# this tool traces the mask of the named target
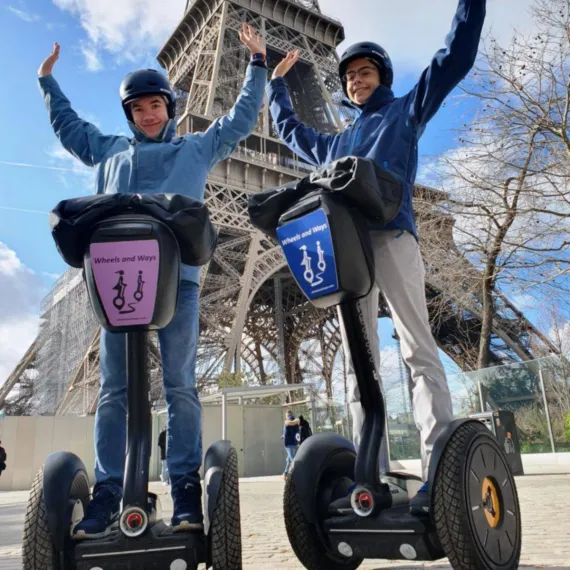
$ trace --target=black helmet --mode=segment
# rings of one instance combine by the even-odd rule
[[[339,73],[345,94],[347,94],[347,89],[345,76],[349,63],[357,59],[363,58],[371,60],[379,69],[382,84],[390,88],[393,82],[393,68],[392,63],[386,51],[378,44],[371,42],[361,42],[349,47],[342,55],[339,66]]]
[[[167,107],[169,119],[175,118],[175,104],[176,96],[166,77],[161,73],[153,69],[141,69],[133,72],[127,75],[121,84],[120,89],[120,95],[123,108],[128,120],[133,122],[133,119],[129,104],[139,98],[150,95],[160,95],[166,97],[168,103]]]

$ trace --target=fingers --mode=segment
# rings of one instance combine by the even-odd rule
[[[263,39],[261,34],[257,33],[256,29],[251,25],[246,23],[242,23],[242,28],[239,33],[241,41],[249,42],[253,41],[257,43],[262,43]]]
[[[252,26],[246,23],[242,23],[242,30],[241,32],[244,38],[248,41],[250,41],[255,35],[255,31]]]
[[[300,56],[300,51],[298,48],[297,50],[291,51],[287,54],[287,58],[291,63],[295,63],[299,60]]]
[[[289,69],[300,59],[300,50],[295,50],[288,52],[286,56],[282,62],[283,66]]]
[[[285,57],[282,61],[282,63],[292,64],[296,62],[300,57],[300,50],[296,49],[298,50],[293,50],[288,52]]]
[[[297,50],[289,51],[283,59],[279,63],[276,67],[273,73],[273,78],[282,77],[287,74],[290,70],[300,58],[300,51],[298,48]]]

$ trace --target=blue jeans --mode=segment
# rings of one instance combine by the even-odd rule
[[[287,475],[290,468],[293,462],[297,449],[298,445],[286,445],[285,447],[287,455],[285,468],[284,475]]]
[[[167,463],[171,482],[187,475],[192,475],[199,480],[198,472],[202,461],[201,408],[195,384],[195,372],[199,331],[198,306],[198,285],[189,281],[181,281],[178,302],[175,316],[168,326],[158,331],[163,370],[163,378],[168,417],[167,434]],[[101,333],[100,353],[101,385],[95,420],[95,449],[96,461],[95,468],[96,482],[110,484],[122,488],[126,447],[126,422],[127,400],[126,371],[126,335],[122,333],[111,333],[103,329]]]
[[[161,474],[160,478],[163,483],[168,483],[169,481],[169,474],[168,469],[167,460],[161,460]]]

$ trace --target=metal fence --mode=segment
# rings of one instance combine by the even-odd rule
[[[514,413],[522,453],[551,453],[570,452],[570,355],[561,357],[555,356],[448,376],[454,410],[454,415],[458,418],[485,411],[508,410]],[[386,399],[391,458],[396,460],[417,459],[420,455],[420,443],[419,434],[414,422],[409,390],[403,390],[401,395],[398,390],[387,388]],[[320,405],[316,411],[317,424],[315,431],[333,431],[351,438],[351,425],[347,405]],[[309,410],[300,409],[295,412],[309,415]]]

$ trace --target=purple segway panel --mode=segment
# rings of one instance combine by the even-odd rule
[[[90,262],[100,299],[110,325],[119,326],[148,325],[152,321],[155,305],[159,271],[159,246],[156,240],[93,243],[90,246]]]

